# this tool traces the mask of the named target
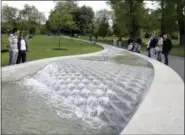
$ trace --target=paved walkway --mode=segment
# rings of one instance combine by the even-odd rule
[[[183,80],[184,80],[184,57],[181,57],[169,55],[169,66],[178,73]],[[164,64],[164,56],[162,56],[163,62]],[[147,51],[146,53],[143,54],[146,55],[147,55]]]
[[[184,81],[184,58],[183,57],[173,56],[170,55],[169,58],[169,66],[175,70],[181,77]]]

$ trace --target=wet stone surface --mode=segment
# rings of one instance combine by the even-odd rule
[[[153,78],[153,70],[149,64],[145,62],[136,63],[136,61],[142,61],[134,57],[130,58],[131,64],[122,59],[129,59],[128,55],[123,56],[123,52],[115,50],[110,50],[106,53],[99,56],[82,59],[71,59],[58,61],[50,64],[45,67],[32,76],[29,76],[17,82],[11,83],[3,83],[2,98],[3,96],[2,103],[2,129],[3,133],[36,133],[41,134],[45,133],[80,134],[119,134],[131,118],[134,113],[137,109],[145,94],[148,90]],[[25,125],[24,128],[21,126]]]

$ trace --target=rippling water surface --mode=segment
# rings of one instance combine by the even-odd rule
[[[136,57],[125,55],[121,51],[115,55],[114,49],[108,52],[109,56],[105,54],[100,56],[84,58],[85,59],[71,59],[58,61],[50,64],[45,67],[32,76],[29,76],[17,82],[9,83],[2,83],[3,91],[2,93],[3,97],[2,101],[3,105],[2,107],[3,125],[2,129],[4,133],[45,133],[80,134],[88,134],[86,133],[95,134],[119,134],[126,125],[136,110],[144,95],[147,91],[153,78],[153,70],[147,62]]]

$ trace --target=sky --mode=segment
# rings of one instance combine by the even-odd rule
[[[53,1],[2,1],[2,6],[6,4],[7,5],[18,8],[19,9],[23,9],[25,4],[33,5],[34,6],[41,12],[43,12],[47,20],[49,16],[51,10],[54,9],[55,5],[55,2]],[[104,9],[111,10],[110,6],[106,4],[106,1],[78,1],[79,6],[81,6],[85,5],[91,7],[94,11],[95,12],[101,9]],[[149,8],[154,9],[157,5],[155,4],[151,4],[153,3],[148,1],[145,6]]]

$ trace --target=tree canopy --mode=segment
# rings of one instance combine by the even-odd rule
[[[73,1],[64,1],[62,2],[58,2],[54,9],[51,13],[49,17],[48,24],[50,27],[48,30],[53,32],[57,30],[59,30],[59,32],[68,33],[73,32],[77,33],[84,34],[88,33],[89,29],[89,25],[92,24],[94,16],[94,12],[93,12],[92,8],[84,6],[80,7],[78,7],[77,3]]]
[[[40,27],[45,21],[46,20],[44,14],[40,12],[33,6],[28,5],[26,4],[22,10],[17,10],[19,9],[15,8],[5,5],[2,8],[2,31],[5,32],[9,31],[14,27],[16,27],[23,31],[28,32],[31,34],[35,34],[36,30],[36,29],[40,28]]]
[[[56,6],[50,13],[48,20],[46,20],[44,14],[38,11],[34,6],[26,5],[25,4],[24,9],[20,10],[6,5],[2,7],[2,32],[10,30],[14,27],[17,27],[22,30],[33,34],[39,32],[45,33],[47,32],[56,34],[57,33],[73,34],[76,33],[83,35],[89,35],[100,36],[105,37],[105,36],[114,34],[120,37],[124,36],[126,37],[135,38],[142,35],[141,34],[149,35],[153,33],[161,34],[166,33],[174,37],[180,37],[180,44],[185,44],[185,0],[150,0],[158,3],[158,8],[154,9],[149,9],[145,7],[145,0],[108,0],[106,4],[109,4],[113,11],[106,10],[104,9],[100,10],[95,13],[91,7],[85,6],[80,7],[76,1],[70,0],[65,1],[56,1]]]
[[[154,1],[159,3],[159,8],[158,8],[154,10],[150,10],[145,7],[144,6],[144,0],[113,0],[109,0],[108,4],[111,6],[115,14],[114,25],[113,24],[114,33],[117,35],[121,36],[125,35],[129,35],[129,37],[134,38],[141,35],[141,30],[143,30],[147,33],[151,33],[155,31],[155,32],[163,34],[166,33],[172,36],[175,34],[179,33],[180,39],[180,44],[185,44],[185,1],[183,0],[162,0]]]

